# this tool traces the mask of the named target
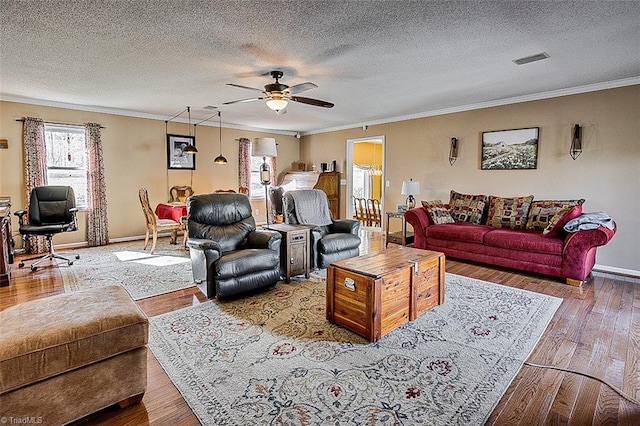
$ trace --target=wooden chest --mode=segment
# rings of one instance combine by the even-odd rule
[[[372,341],[376,341],[394,329],[415,319],[427,310],[444,302],[444,284],[445,258],[443,253],[400,246],[396,246],[377,253],[332,263],[327,269],[326,308],[326,316],[328,321],[342,326]]]

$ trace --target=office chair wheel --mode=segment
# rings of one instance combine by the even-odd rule
[[[31,271],[37,271],[38,267],[37,266],[33,266],[32,264],[31,269]]]
[[[18,266],[19,268],[23,268],[25,266],[24,262],[20,261],[22,262],[19,262]]]
[[[76,255],[75,256],[76,261],[77,260],[80,259],[80,255],[78,254]]]
[[[69,266],[73,265],[73,261],[69,261],[68,264]]]

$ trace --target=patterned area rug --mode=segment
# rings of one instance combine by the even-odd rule
[[[268,424],[317,425],[483,424],[536,344],[563,299],[556,298],[454,275],[446,274],[446,302],[372,344],[343,328],[329,324],[325,318],[325,283],[312,280],[288,284],[280,283],[268,292],[233,302],[212,301],[151,318],[150,348],[201,422],[205,424],[228,425]]]
[[[58,266],[63,279],[65,292],[74,291],[117,283],[122,285],[129,293],[134,300],[138,300],[186,288],[193,287],[191,265],[188,251],[184,250],[180,245],[169,245],[169,238],[160,238],[158,242],[154,255],[149,254],[151,241],[146,251],[142,249],[144,241],[134,241],[126,243],[111,244],[106,246],[72,250],[74,254],[80,254],[80,260],[74,260],[72,267],[62,263]]]

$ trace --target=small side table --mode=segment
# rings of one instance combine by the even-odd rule
[[[413,243],[414,239],[413,233],[407,230],[407,224],[404,216],[404,212],[386,212],[386,236],[385,249],[390,242],[406,246]],[[402,220],[402,231],[398,232],[390,233],[389,230],[389,223],[391,218],[398,219]]]
[[[310,275],[310,228],[305,226],[285,224],[270,224],[264,228],[276,231],[282,233],[282,239],[280,259],[281,263],[281,272],[285,278],[285,282],[289,283],[292,276],[299,275],[304,275],[308,279]]]

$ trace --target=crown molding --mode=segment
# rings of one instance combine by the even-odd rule
[[[260,132],[266,132],[290,136],[295,136],[297,132],[302,136],[345,130],[365,126],[377,125],[468,111],[533,101],[610,89],[640,84],[640,76],[568,88],[477,103],[406,115],[344,125],[301,132],[272,129],[266,129],[228,123],[223,123],[223,128]],[[60,108],[117,115],[136,118],[166,121],[168,117],[155,114],[96,106],[89,106],[22,97],[0,93],[0,101],[21,103]],[[198,125],[218,127],[216,123],[205,122]],[[186,119],[179,117],[172,121],[188,123]]]
[[[461,106],[429,111],[396,117],[392,117],[371,121],[362,122],[345,125],[302,132],[301,136],[339,131],[356,128],[364,126],[369,126],[436,116],[448,114],[475,110],[493,107],[540,100],[585,93],[616,88],[640,84],[640,77],[633,77],[624,79],[581,86],[538,93],[471,104]]]
[[[19,103],[74,110],[99,113],[116,115],[128,117],[163,121],[167,121],[168,117],[163,115],[111,108],[95,106],[82,105],[52,101],[9,95],[0,93],[0,101],[12,102]],[[264,133],[265,132],[290,136],[295,136],[297,132],[284,130],[259,128],[222,122],[222,127],[224,128],[241,130]],[[200,126],[218,127],[218,124],[211,121],[205,121],[198,124]],[[182,117],[178,117],[170,121],[173,122],[188,123],[187,119]]]

